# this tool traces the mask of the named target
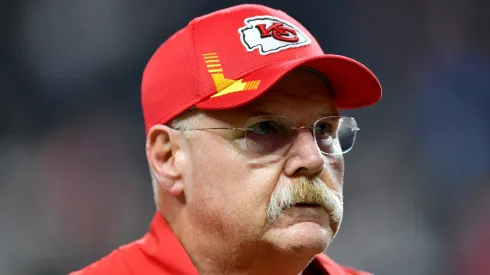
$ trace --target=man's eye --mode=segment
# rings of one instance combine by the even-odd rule
[[[317,135],[326,135],[331,134],[332,128],[333,128],[331,124],[327,122],[323,122],[321,123],[317,123],[316,128],[315,126],[315,131]]]
[[[256,134],[259,135],[265,135],[279,132],[280,128],[280,126],[274,121],[262,121],[250,126],[251,131]]]

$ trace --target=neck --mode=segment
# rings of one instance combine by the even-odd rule
[[[267,243],[252,241],[235,241],[241,238],[234,238],[227,240],[222,234],[210,235],[203,232],[194,227],[190,230],[185,230],[186,226],[179,227],[177,224],[173,231],[178,232],[177,236],[190,258],[199,273],[203,275],[213,274],[234,274],[238,275],[253,274],[273,274],[296,275],[301,274],[315,256],[313,253],[307,253],[308,255],[291,252],[287,253],[279,251]]]
[[[234,274],[238,275],[255,274],[259,275],[264,274],[273,274],[296,275],[301,274],[312,260],[314,255],[306,257],[287,255],[279,253],[270,249],[265,249],[261,250],[256,248],[253,252],[224,252],[213,255],[209,253],[205,255],[199,254],[191,254],[190,256],[199,273],[204,275],[213,274]]]
[[[166,217],[168,224],[186,251],[193,264],[199,273],[203,275],[212,274],[255,274],[259,275],[264,274],[273,274],[296,275],[301,274],[316,255],[311,251],[304,253],[295,253],[294,251],[284,252],[268,243],[260,240],[260,236],[246,237],[247,233],[242,235],[238,234],[232,234],[233,236],[228,238],[222,232],[218,232],[214,230],[204,230],[198,227],[190,225],[188,214],[183,208],[177,212],[171,211],[161,215]],[[159,209],[174,209],[176,208],[163,207]]]

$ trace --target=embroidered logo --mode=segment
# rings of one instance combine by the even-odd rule
[[[261,80],[256,80],[245,82],[241,79],[235,80],[226,78],[223,73],[223,70],[219,61],[217,53],[206,53],[202,55],[204,60],[206,64],[207,69],[211,76],[213,80],[216,89],[216,93],[211,98],[220,96],[232,93],[250,90],[254,90],[258,88]]]
[[[242,43],[249,52],[251,52],[257,48],[260,54],[265,55],[278,52],[282,50],[309,45],[311,42],[310,38],[304,34],[301,30],[292,24],[284,20],[270,16],[256,16],[258,17],[246,18],[244,21],[246,25],[238,30],[239,31]]]

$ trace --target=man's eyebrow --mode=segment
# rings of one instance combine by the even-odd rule
[[[248,114],[255,117],[256,116],[272,116],[277,115],[279,114],[269,112],[264,110],[255,110],[248,112]]]
[[[320,113],[319,116],[320,117],[338,116],[339,116],[339,112],[337,111],[329,110],[331,111],[325,111]]]
[[[256,116],[276,116],[281,114],[273,113],[263,110],[255,110],[253,111],[248,112],[248,115],[255,117]],[[317,117],[319,118],[333,116],[339,116],[339,112],[334,110],[328,110],[330,111],[325,111],[318,114]]]

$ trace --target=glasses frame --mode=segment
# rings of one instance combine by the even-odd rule
[[[361,130],[357,126],[357,122],[354,117],[342,116],[328,116],[317,119],[313,124],[313,126],[302,126],[298,127],[294,126],[289,127],[289,130],[294,130],[297,132],[291,140],[289,146],[285,149],[279,153],[273,153],[276,154],[281,154],[288,151],[291,146],[293,145],[295,140],[299,133],[299,132],[307,130],[312,133],[316,145],[318,149],[322,154],[331,155],[342,155],[347,153],[352,150],[356,139],[356,136],[354,136],[352,144],[349,149],[340,153],[331,153],[325,152],[321,150],[318,144],[317,138],[315,134],[315,125],[320,121],[326,119],[350,119],[355,122],[355,126],[347,126],[357,135],[357,131]],[[291,121],[292,125],[296,125],[295,120],[285,116],[271,115],[265,116],[258,116],[248,119],[245,123],[245,127],[211,127],[201,128],[187,128],[185,129],[177,128],[174,130],[185,131],[215,130],[237,130],[245,132],[245,137],[247,149],[250,150],[248,143],[246,132],[254,129],[246,127],[250,122],[250,121],[263,118],[277,118],[286,119],[286,121]]]

